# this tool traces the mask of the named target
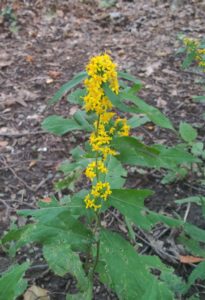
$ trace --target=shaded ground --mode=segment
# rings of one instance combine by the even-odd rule
[[[36,207],[36,201],[41,197],[53,192],[53,184],[56,167],[62,160],[69,157],[69,152],[74,146],[83,142],[84,138],[77,135],[69,134],[61,138],[42,132],[40,124],[44,117],[54,112],[66,116],[72,113],[73,107],[68,105],[65,100],[54,107],[47,107],[48,98],[65,82],[71,79],[73,75],[83,69],[89,57],[103,51],[112,51],[112,56],[118,64],[120,69],[127,70],[144,82],[144,87],[140,94],[143,99],[161,109],[173,122],[177,126],[182,119],[199,125],[204,123],[202,116],[203,106],[192,102],[191,95],[200,94],[200,88],[195,84],[193,75],[183,72],[180,67],[181,59],[175,55],[175,51],[178,47],[177,34],[182,33],[199,38],[204,33],[205,23],[205,1],[150,1],[146,0],[126,1],[120,0],[112,7],[108,9],[99,8],[99,1],[54,1],[50,0],[22,1],[15,0],[13,6],[19,30],[15,34],[9,30],[12,20],[0,18],[0,225],[0,233],[7,229],[11,220],[21,223],[21,219],[17,219],[15,211],[21,208]],[[148,173],[142,176],[134,171],[128,179],[128,187],[150,187],[157,193],[148,203],[149,207],[158,211],[163,211],[172,215],[176,213],[176,208],[172,200],[197,193],[197,188],[192,181],[164,186],[160,184],[160,174]],[[68,278],[61,279],[47,272],[38,271],[36,275],[31,276],[31,281],[47,288],[51,293],[52,299],[64,299],[64,294],[68,289],[72,290],[73,280]],[[168,141],[169,146],[175,143],[175,137],[171,135],[167,138],[167,133],[152,126],[146,127],[135,133],[143,136],[148,143]],[[112,295],[103,287],[96,284],[95,299],[112,299]],[[188,220],[200,226],[204,226],[194,208],[188,216]],[[40,257],[39,249],[34,249],[33,257]],[[201,140],[204,141],[204,127],[200,127]],[[0,9],[11,2],[3,0],[0,4]],[[19,258],[20,262],[24,254],[20,253]],[[184,211],[178,211],[182,216]],[[115,218],[110,220],[115,223]]]

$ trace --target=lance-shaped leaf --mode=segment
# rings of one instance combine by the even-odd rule
[[[85,72],[80,72],[71,80],[63,85],[55,94],[49,102],[49,104],[53,104],[57,102],[67,93],[74,87],[80,83],[87,77],[87,73]]]
[[[7,272],[3,273],[2,277],[0,279],[0,299],[3,300],[14,300],[24,292],[27,286],[27,282],[23,277],[25,272],[28,268],[29,267],[29,263],[24,263],[20,265],[15,265],[10,268]]]
[[[109,206],[113,206],[119,210],[119,211],[136,225],[140,227],[148,230],[152,228],[152,226],[158,222],[163,222],[169,226],[174,227],[180,226],[184,223],[180,220],[176,220],[149,210],[144,206],[144,199],[149,196],[152,195],[152,191],[148,190],[121,189],[112,190],[112,193],[109,198]]]
[[[183,140],[187,142],[193,142],[197,137],[197,131],[189,124],[185,122],[181,122],[180,125],[179,132]]]
[[[158,150],[153,147],[147,146],[142,143],[135,138],[133,137],[116,137],[118,138],[114,138],[112,144],[115,149],[120,153],[117,157],[121,162],[127,164],[143,166],[150,167],[160,167],[160,162],[158,158],[159,157],[160,151]]]
[[[198,279],[204,280],[205,278],[205,262],[202,262],[193,270],[188,279],[188,287],[190,287],[193,283],[194,285],[195,280]]]
[[[148,104],[144,101],[138,97],[133,94],[129,93],[128,92],[127,96],[125,92],[122,96],[126,99],[124,100],[128,100],[134,103],[137,107],[140,112],[145,114],[152,122],[161,127],[169,129],[174,130],[173,126],[170,120],[156,108]]]
[[[124,112],[136,113],[136,108],[134,107],[133,109],[132,107],[127,105],[123,103],[122,98],[119,96],[122,94],[115,94],[110,88],[108,84],[104,84],[103,87],[105,94],[109,99],[112,102],[113,106]]]
[[[60,116],[54,115],[47,117],[42,123],[42,127],[44,130],[57,135],[60,136],[61,136],[66,133],[75,130],[84,130],[84,129],[81,124],[79,124],[76,120],[72,119],[74,118],[66,119]]]
[[[102,230],[101,234],[100,257],[100,262],[97,267],[97,272],[99,272],[99,276],[101,281],[116,292],[120,300],[145,299],[142,297],[146,294],[147,288],[151,283],[156,281],[157,290],[158,292],[153,300],[161,299],[160,297],[160,293],[163,294],[165,300],[166,299],[173,300],[173,295],[163,282],[158,282],[157,280],[149,271],[146,264],[144,264],[142,260],[140,255],[138,255],[132,246],[118,234],[109,232],[108,230]]]
[[[142,87],[142,82],[138,79],[132,75],[128,74],[129,73],[119,71],[118,73],[118,77],[124,79],[128,81],[130,81],[134,83],[134,88],[135,92],[139,91]]]

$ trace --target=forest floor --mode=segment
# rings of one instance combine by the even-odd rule
[[[48,101],[61,85],[69,80],[78,72],[83,70],[90,57],[108,50],[121,70],[126,70],[142,81],[144,86],[140,93],[140,97],[158,108],[171,119],[176,129],[182,120],[189,122],[198,127],[201,140],[205,141],[205,132],[203,115],[204,105],[192,102],[191,95],[201,95],[202,87],[196,83],[196,76],[181,69],[182,58],[175,51],[181,46],[177,36],[182,33],[192,37],[200,37],[204,34],[205,22],[205,1],[178,1],[120,0],[108,8],[101,7],[106,1],[83,0],[69,1],[60,0],[8,1],[0,2],[0,11],[10,4],[13,9],[13,16],[5,18],[0,15],[0,235],[14,222],[20,225],[26,221],[16,215],[16,209],[35,208],[39,199],[55,192],[53,186],[56,176],[56,169],[59,163],[70,156],[69,152],[74,146],[84,143],[84,137],[74,133],[69,133],[62,137],[57,137],[42,131],[41,123],[45,117],[53,113],[65,116],[71,115],[74,107],[64,99],[53,107],[48,107]],[[128,176],[127,186],[131,188],[151,188],[156,193],[147,202],[149,208],[170,215],[180,214],[183,218],[186,208],[177,207],[174,200],[205,192],[195,185],[194,178],[190,177],[185,181],[165,185],[161,184],[161,174],[146,170],[142,176],[137,169]],[[75,284],[71,277],[61,278],[54,275],[47,269],[36,268],[28,275],[29,281],[50,291],[51,299],[65,299],[65,294]],[[173,146],[176,142],[176,138],[173,134],[149,124],[137,129],[136,134],[143,137],[147,143],[166,143]],[[193,206],[189,212],[187,220],[204,229],[205,225],[197,207]],[[96,282],[94,299],[118,299],[113,294]],[[9,259],[0,252],[1,272],[9,266]],[[187,268],[179,264],[174,266],[179,275],[186,276]],[[33,262],[39,265],[39,248],[34,248],[32,254]],[[20,262],[28,254],[21,251],[18,255]],[[114,227],[119,226],[114,218]],[[150,253],[155,251],[149,248]]]

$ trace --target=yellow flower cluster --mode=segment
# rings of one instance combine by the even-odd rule
[[[197,52],[196,56],[196,60],[199,66],[201,67],[205,67],[205,49],[197,49],[196,54]]]
[[[107,173],[107,169],[104,164],[102,160],[100,160],[96,162],[96,161],[90,163],[87,167],[85,173],[86,177],[88,177],[92,182],[95,177],[96,177],[96,173],[99,172],[106,174]]]
[[[94,111],[98,115],[103,113],[112,108],[112,104],[108,98],[105,95],[102,85],[104,83],[108,83],[112,90],[117,94],[119,90],[116,68],[116,64],[114,64],[108,54],[104,54],[102,55],[96,56],[92,58],[86,68],[87,73],[89,77],[84,81],[88,94],[84,97],[85,107],[86,111]]]
[[[188,49],[193,50],[199,46],[199,41],[197,39],[189,38],[185,37],[183,40],[183,43]]]
[[[190,52],[190,53],[194,51],[195,55],[194,57],[195,61],[198,65],[199,66],[203,68],[205,67],[205,49],[201,48],[199,48],[200,44],[200,41],[197,39],[189,38],[185,37],[183,40],[183,42],[186,47],[188,52]]]
[[[98,175],[101,173],[107,173],[108,171],[105,165],[105,162],[108,155],[116,155],[117,153],[110,145],[114,135],[125,136],[129,135],[130,128],[127,124],[126,119],[116,118],[116,113],[109,111],[112,109],[113,105],[104,93],[103,84],[107,83],[114,93],[118,94],[119,90],[119,86],[117,77],[116,64],[112,62],[111,57],[107,54],[92,57],[87,66],[86,69],[88,77],[84,82],[88,94],[84,98],[85,108],[87,112],[91,111],[96,113],[97,117],[97,121],[94,122],[94,130],[90,136],[89,141],[92,151],[96,153],[96,161],[89,163],[85,171],[85,175],[92,181],[96,178],[97,182],[92,188],[89,194],[85,197],[84,201],[86,205],[86,208],[93,208],[95,211],[101,207],[101,200],[106,201],[111,193],[110,184],[106,182],[99,181]]]
[[[115,127],[119,127],[118,130],[118,135],[121,136],[127,136],[129,135],[130,127],[131,126],[127,125],[127,121],[128,120],[119,118],[117,119],[116,119],[115,123]]]
[[[100,123],[99,121],[98,128],[95,132],[91,133],[89,141],[92,148],[92,151],[97,152],[98,152],[102,155],[104,160],[106,159],[108,155],[116,155],[116,151],[110,148],[110,144],[112,139],[112,135],[108,132],[110,131],[106,131],[105,124],[104,125],[101,121]]]
[[[111,191],[109,183],[107,182],[104,183],[100,181],[96,185],[92,187],[90,194],[89,194],[85,197],[84,201],[86,205],[86,208],[92,208],[96,211],[97,209],[101,208],[100,199],[102,199],[105,201],[106,201],[111,193]]]

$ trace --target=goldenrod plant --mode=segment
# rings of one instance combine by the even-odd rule
[[[124,165],[136,165],[141,167],[168,170],[172,169],[181,164],[191,163],[197,161],[195,157],[185,149],[183,145],[170,147],[163,145],[146,146],[139,138],[132,136],[132,130],[147,122],[152,122],[156,125],[176,133],[171,121],[158,110],[141,99],[136,94],[142,86],[140,81],[127,73],[118,71],[117,66],[108,54],[104,53],[91,58],[86,67],[86,71],[78,74],[70,81],[64,84],[49,102],[54,104],[66,95],[69,102],[80,107],[72,118],[64,118],[56,115],[47,117],[42,124],[43,128],[49,132],[61,136],[72,131],[84,131],[86,140],[85,145],[71,150],[72,158],[61,163],[58,170],[64,173],[64,177],[55,184],[56,189],[61,191],[62,198],[53,195],[39,201],[39,208],[34,210],[22,210],[17,213],[25,217],[30,216],[32,221],[20,228],[14,226],[1,240],[2,246],[14,258],[16,251],[25,245],[36,243],[41,246],[43,255],[50,269],[59,276],[65,276],[68,272],[76,279],[78,292],[74,294],[67,293],[66,299],[93,300],[93,285],[100,281],[109,289],[115,292],[119,299],[126,300],[148,300],[181,299],[181,295],[186,294],[194,279],[188,284],[175,274],[173,268],[166,265],[156,255],[143,255],[138,253],[136,249],[140,247],[137,243],[134,230],[137,226],[143,230],[148,231],[159,222],[171,228],[180,228],[179,232],[187,239],[192,239],[197,243],[203,243],[205,239],[205,231],[185,222],[179,218],[175,219],[168,216],[151,211],[144,204],[144,200],[154,193],[149,189],[126,189],[127,170]],[[3,274],[0,280],[0,296],[0,300],[13,300],[26,289],[26,284],[23,278],[25,272],[33,262],[31,261],[21,265],[17,264]],[[121,214],[127,228],[127,234],[112,229],[106,221],[105,214],[111,213],[114,208]],[[82,189],[74,184],[81,179]],[[83,82],[84,87],[72,90]],[[193,250],[187,241],[188,248]],[[5,293],[5,288],[11,292]]]

